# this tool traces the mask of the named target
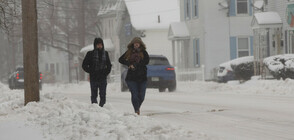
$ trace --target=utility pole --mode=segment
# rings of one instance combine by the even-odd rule
[[[24,73],[24,87],[25,101],[25,105],[30,102],[34,101],[38,101],[40,100],[39,93],[39,80],[38,59],[38,39],[37,34],[38,36],[37,21],[37,17],[36,0],[22,0],[22,25],[23,47],[23,51]]]

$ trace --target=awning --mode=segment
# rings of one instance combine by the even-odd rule
[[[259,13],[255,13],[251,24],[252,29],[265,28],[278,28],[282,27],[282,22],[281,18],[277,12],[263,12]]]
[[[114,51],[115,49],[113,44],[111,40],[112,39],[103,39],[104,47],[106,51]],[[87,45],[87,46],[82,48],[80,51],[80,53],[87,53],[89,51],[93,50],[94,48],[93,44],[89,44],[91,45]]]
[[[168,34],[168,38],[169,40],[184,39],[188,39],[190,35],[189,36],[189,32],[185,22],[173,22],[175,23],[171,23],[169,29]]]

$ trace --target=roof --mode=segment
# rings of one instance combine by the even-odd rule
[[[171,23],[169,28],[168,37],[170,39],[182,39],[189,38],[189,32],[185,22],[173,22],[175,23]]]
[[[113,44],[111,40],[112,39],[103,39],[104,47],[105,50],[108,51],[114,51],[114,49],[115,49]],[[88,53],[86,52],[90,51],[94,49],[93,44],[89,44],[91,45],[88,45],[84,47],[80,50],[80,53]]]
[[[126,4],[127,9],[128,9],[133,27],[137,30],[158,29],[168,29],[170,23],[173,22],[179,22],[180,20],[180,10],[178,0],[124,0]]]
[[[255,13],[254,15],[254,19],[253,17],[252,23],[251,25],[253,29],[256,28],[271,28],[280,27],[282,26],[282,22],[281,18],[277,12],[262,12],[260,13]]]
[[[118,9],[120,8],[121,1],[118,1],[114,3],[113,2],[109,2],[106,4],[100,7],[98,12],[97,15],[98,16],[104,15],[107,14],[114,12],[118,12],[117,11],[122,9]]]

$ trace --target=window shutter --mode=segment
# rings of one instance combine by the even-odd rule
[[[231,60],[237,58],[237,41],[236,43],[237,38],[235,37],[230,37],[230,58]]]
[[[236,0],[230,0],[229,9],[229,15],[232,16],[236,16]]]
[[[184,0],[184,20],[186,20],[187,15],[186,10],[187,12],[186,6],[187,0]]]
[[[198,65],[199,67],[200,63],[200,52],[199,39],[194,39],[193,42],[193,52],[194,62],[194,66],[197,66]]]
[[[197,64],[200,65],[200,46],[199,39],[196,40],[196,44],[197,58]]]
[[[252,16],[253,14],[253,8],[251,3],[253,3],[252,0],[250,0],[248,1],[249,11],[249,16]]]
[[[250,52],[251,56],[255,55],[253,53],[253,36],[250,36]]]

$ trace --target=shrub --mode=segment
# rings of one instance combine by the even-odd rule
[[[274,78],[278,79],[282,78],[283,79],[289,78],[294,79],[294,54],[285,54],[283,55],[278,55],[269,57],[264,59],[263,64],[267,67],[270,72],[274,77]]]
[[[246,81],[251,79],[251,78],[254,74],[254,66],[253,62],[244,62],[246,63],[241,63],[234,65],[235,64],[231,64],[231,66],[234,71],[236,79],[242,81]]]

